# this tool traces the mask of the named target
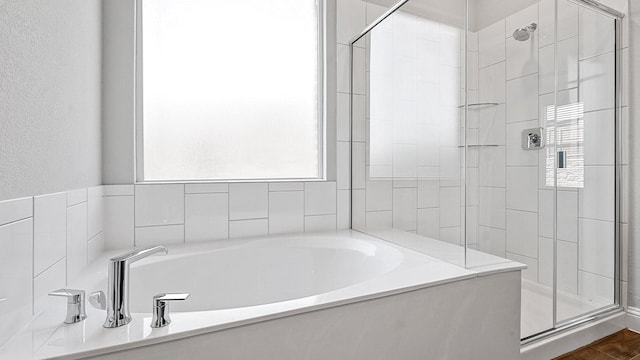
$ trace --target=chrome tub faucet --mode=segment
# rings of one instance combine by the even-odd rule
[[[107,308],[107,317],[103,325],[106,328],[116,328],[128,324],[131,320],[131,316],[129,310],[129,272],[130,264],[137,261],[159,253],[166,255],[168,251],[167,247],[160,245],[133,251],[110,259],[108,267]]]

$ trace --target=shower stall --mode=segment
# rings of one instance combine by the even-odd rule
[[[621,13],[591,0],[457,0],[453,1],[411,0],[393,4],[386,0],[369,0],[391,9],[351,42],[352,228],[396,243],[447,248],[447,260],[471,269],[491,267],[502,262],[514,261],[527,265],[522,274],[521,339],[526,343],[620,308],[620,199],[624,146],[621,135]]]

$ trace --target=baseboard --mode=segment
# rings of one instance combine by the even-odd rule
[[[640,332],[640,308],[632,307],[628,307],[627,310],[626,323],[628,328],[634,331],[639,332]]]

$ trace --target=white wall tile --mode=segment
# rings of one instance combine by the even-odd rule
[[[580,61],[579,65],[580,69],[580,101],[584,103],[584,112],[606,109],[614,107],[615,103],[615,82],[614,65],[615,59],[614,52],[609,53],[597,56]]]
[[[613,109],[584,113],[584,165],[614,165],[616,159],[615,152],[615,111]]]
[[[27,197],[28,198],[12,199],[13,200],[0,201],[0,225],[1,225],[20,220],[33,216],[33,198]]]
[[[350,83],[351,79],[350,70],[350,49],[348,45],[338,44],[337,46],[336,67],[337,84],[336,88],[339,93],[343,93],[348,94],[350,91]]]
[[[494,228],[505,229],[505,209],[506,203],[505,196],[505,189],[503,188],[480,187],[480,216],[479,220],[481,225],[485,225]]]
[[[369,229],[391,229],[393,225],[392,221],[392,211],[367,211],[366,214],[366,227],[369,231]]]
[[[333,231],[336,230],[337,224],[336,214],[332,215],[323,215],[305,216],[305,232]]]
[[[558,90],[562,90],[577,87],[578,85],[578,42],[577,37],[573,37],[558,42],[557,49],[558,47],[558,56],[555,63],[558,69]]]
[[[439,180],[418,180],[417,185],[417,208],[433,208],[439,206]]]
[[[539,60],[538,64],[539,70],[538,77],[539,85],[539,94],[543,94],[552,93],[555,89],[555,68],[556,60],[554,56],[554,47],[552,43],[546,46],[539,49]]]
[[[557,36],[558,40],[562,40],[568,38],[578,35],[579,27],[579,18],[578,9],[580,8],[577,4],[567,0],[558,0],[557,3],[558,12],[557,21]]]
[[[446,228],[441,228],[440,231],[440,235],[439,240],[447,242],[453,244],[458,245],[462,245],[463,243],[462,241],[460,227],[450,227]]]
[[[479,119],[479,144],[484,145],[505,145],[505,120],[506,112],[504,103],[497,106],[486,107],[478,109]]]
[[[285,192],[269,192],[269,234],[293,233],[304,232],[304,191],[287,191]]]
[[[347,93],[337,93],[336,102],[337,114],[336,112],[337,140],[340,141],[350,141],[350,95]]]
[[[506,101],[505,66],[505,61],[483,68],[481,68],[479,72],[479,102],[485,102],[503,103]]]
[[[104,233],[100,233],[88,241],[88,263],[93,262],[97,258],[98,258],[105,248],[105,240]]]
[[[321,215],[336,214],[336,182],[310,182],[305,184],[305,199],[304,203],[305,209],[305,215]]]
[[[353,122],[351,123],[352,131],[353,141],[365,141],[365,107],[366,107],[364,95],[356,95],[355,93],[352,97],[352,118]]]
[[[135,247],[145,247],[159,245],[184,244],[184,232],[185,230],[184,225],[166,225],[162,226],[136,227],[135,232]]]
[[[611,278],[614,276],[615,230],[613,222],[592,220],[584,219],[580,219],[579,226],[579,269]]]
[[[352,215],[351,213],[352,228],[356,230],[364,230],[366,218],[365,190],[352,190]]]
[[[425,209],[417,209],[417,233],[424,236],[428,237],[432,239],[438,239],[439,237],[440,226],[439,221],[439,208],[427,208]]]
[[[229,220],[249,219],[268,218],[268,183],[241,183],[239,184],[230,184],[229,191]]]
[[[479,226],[478,230],[479,234],[479,250],[487,253],[502,257],[505,257],[506,245],[506,233],[504,229],[500,229],[483,226]]]
[[[34,315],[37,315],[48,309],[56,307],[66,309],[66,304],[67,300],[63,298],[48,296],[48,293],[66,287],[66,259],[62,258],[33,279]]]
[[[537,36],[535,34],[525,41],[520,41],[516,40],[512,37],[506,38],[506,79],[509,80],[527,75],[533,74],[538,72],[538,53]],[[521,27],[526,25],[518,25]]]
[[[134,185],[104,185],[103,189],[104,193],[104,196],[130,196],[134,195],[135,190],[134,189]]]
[[[16,330],[22,328],[31,319],[33,308],[32,282],[33,278],[33,219],[25,219],[0,227],[0,275],[0,298],[6,298],[5,302],[0,300],[0,311],[3,315],[3,320],[0,324],[0,345],[15,334]],[[24,205],[16,204],[16,209],[21,209]],[[7,206],[4,201],[2,205]]]
[[[351,204],[350,206],[351,199],[351,195],[349,190],[337,190],[337,230],[350,229],[350,224]]]
[[[105,210],[104,224],[105,244],[105,249],[122,249],[134,247],[134,196],[109,196],[104,198]]]
[[[615,172],[613,166],[584,166],[584,188],[579,190],[579,216],[585,218],[609,221],[613,221],[615,213],[615,196],[614,198]]]
[[[538,264],[538,283],[551,287],[553,286],[554,257],[554,249],[553,238],[539,237]],[[576,265],[576,271],[577,269],[577,263]]]
[[[268,235],[268,219],[253,219],[251,220],[242,220],[230,221],[229,226],[229,234],[230,238],[252,237],[255,236],[264,236]]]
[[[350,150],[351,146],[349,142],[343,141],[338,141],[337,144],[337,182],[336,180],[337,189],[349,189],[351,185],[350,182],[351,178],[350,169]]]
[[[440,228],[449,227],[460,226],[460,222],[461,206],[463,205],[461,202],[461,190],[457,187],[440,187]]]
[[[413,231],[417,230],[417,188],[398,188],[393,190],[393,228],[409,231]]]
[[[611,303],[613,302],[614,287],[614,283],[613,279],[583,271],[578,271],[579,290],[579,294],[589,300],[593,300],[596,304]]]
[[[506,174],[507,174],[506,201],[506,207],[509,209],[521,210],[534,212],[538,211],[538,167],[507,167]]]
[[[554,223],[554,209],[555,205],[554,198],[554,190],[550,189],[540,189],[539,192],[539,235],[543,237],[552,238],[554,237],[553,231]]]
[[[575,191],[557,191],[557,239],[572,242],[577,242],[578,234],[578,193]]]
[[[539,45],[541,48],[548,45],[552,44],[554,42],[555,34],[555,25],[556,19],[555,15],[556,1],[554,0],[541,0],[538,2],[539,8],[539,15],[537,33],[539,40]]]
[[[388,180],[368,180],[366,183],[366,212],[375,211],[392,210],[392,182]]]
[[[229,237],[228,222],[229,218],[228,213],[228,193],[209,193],[205,194],[185,194],[185,242],[200,241],[204,241],[218,239],[225,239]]]
[[[505,154],[505,146],[499,146],[495,147],[484,147],[480,149],[479,162],[481,165],[479,169],[479,181],[480,186],[505,187],[505,178],[506,174],[505,163],[506,159]]]
[[[269,191],[303,191],[304,189],[304,183],[302,182],[272,182],[274,183],[269,183]]]
[[[615,31],[614,20],[597,12],[580,6],[579,13],[579,28],[580,50],[580,59],[615,51]]]
[[[34,274],[37,275],[64,257],[66,254],[66,193],[58,193],[49,195],[39,196],[34,198]]]
[[[184,184],[170,184],[166,185],[136,185],[135,204],[135,226],[171,225],[184,223]]]
[[[87,264],[87,248],[88,244],[87,231],[87,203],[85,202],[67,208],[67,218],[66,249],[67,267],[66,272],[68,280],[72,280],[78,277]]]
[[[484,28],[479,31],[479,65],[481,69],[487,66],[504,60],[505,56],[505,20],[501,20]]]
[[[577,243],[561,241],[557,241],[557,282],[558,290],[572,294],[577,294],[578,290],[578,248]]]
[[[351,185],[353,189],[365,189],[366,170],[365,161],[366,156],[365,143],[357,143],[353,142],[352,145],[352,174]]]
[[[72,206],[87,201],[87,190],[88,189],[84,188],[82,189],[78,189],[70,191],[67,191],[67,206]]]
[[[534,95],[538,93],[538,78],[537,74],[533,74],[508,81],[506,82],[506,122],[510,123],[528,120],[538,119],[538,97]]]
[[[521,211],[506,209],[506,218],[507,252],[521,255],[536,259],[537,258],[538,244],[538,213]]]
[[[201,184],[185,184],[185,193],[189,194],[190,193],[225,193],[229,191],[229,184],[225,183],[203,183]]]
[[[353,94],[366,94],[366,83],[365,62],[366,58],[365,55],[365,50],[361,48],[354,47],[353,56],[353,77],[352,88]],[[338,87],[338,91],[340,91],[342,87]],[[339,85],[344,86],[339,83]],[[349,91],[347,87],[347,92]]]
[[[88,231],[88,238],[92,238],[103,231],[104,213],[104,199],[102,195],[103,191],[102,186],[98,187],[93,187],[88,189],[88,225],[87,223]]]

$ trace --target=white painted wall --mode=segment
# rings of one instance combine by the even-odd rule
[[[22,0],[18,1],[0,1],[0,83],[0,200],[16,198],[101,184],[101,145],[100,111],[101,105],[101,0],[66,0],[48,1]]]

